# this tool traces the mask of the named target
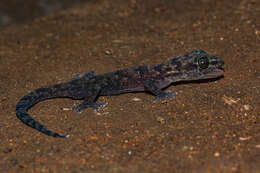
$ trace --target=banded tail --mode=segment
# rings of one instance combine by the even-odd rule
[[[16,114],[19,119],[25,124],[47,135],[55,137],[60,137],[67,138],[71,135],[67,134],[64,134],[52,132],[52,131],[45,127],[41,124],[33,119],[27,112],[28,109],[39,102],[47,99],[57,97],[57,93],[54,91],[57,90],[52,87],[44,87],[42,88],[37,89],[27,95],[26,95],[17,103],[16,108]],[[53,93],[55,92],[56,94]]]

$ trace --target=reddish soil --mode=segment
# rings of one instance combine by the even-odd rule
[[[47,17],[40,17],[27,24],[14,24],[0,28],[0,121],[0,172],[61,172],[78,173],[82,172],[149,173],[157,172],[170,173],[175,172],[212,173],[260,173],[260,167],[260,1],[254,0],[159,0],[131,0],[127,1],[115,0],[87,1],[80,6],[57,12]],[[67,139],[49,137],[23,124],[16,116],[15,107],[20,98],[37,88],[70,80],[73,73],[83,73],[93,69],[99,74],[131,66],[160,63],[199,47],[212,54],[221,56],[225,63],[225,77],[218,80],[209,82],[185,83],[171,86],[167,89],[175,89],[178,93],[174,100],[152,103],[153,96],[146,93],[132,93],[115,96],[100,97],[99,100],[107,104],[99,113],[87,108],[81,115],[66,109],[81,101],[67,99],[52,99],[37,104],[29,111],[32,116],[50,129],[62,133],[71,133],[71,137]]]

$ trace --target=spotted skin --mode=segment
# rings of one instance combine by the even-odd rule
[[[223,72],[222,65],[225,63],[219,57],[207,54],[206,52],[200,49],[195,49],[190,52],[180,56],[177,56],[170,60],[164,63],[155,65],[147,65],[128,68],[98,75],[92,70],[82,75],[76,74],[73,76],[73,80],[65,83],[48,86],[37,89],[25,96],[16,104],[16,116],[25,124],[47,135],[55,137],[63,137],[68,138],[70,134],[65,134],[53,132],[33,119],[27,112],[28,109],[39,102],[47,99],[58,98],[63,98],[80,99],[85,100],[80,104],[72,107],[72,109],[80,113],[86,108],[89,107],[97,109],[104,104],[100,102],[96,102],[97,98],[102,95],[115,95],[123,93],[132,92],[147,91],[156,96],[152,99],[154,101],[167,98],[172,99],[176,91],[163,91],[162,89],[170,85],[171,83],[179,81],[188,81],[215,78],[223,76]]]

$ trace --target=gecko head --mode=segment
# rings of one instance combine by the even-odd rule
[[[220,57],[211,55],[199,49],[195,50],[193,50],[192,53],[194,53],[194,62],[192,63],[196,64],[197,68],[197,71],[200,75],[200,79],[216,78],[217,77],[223,76],[224,72],[223,68],[222,67],[224,64],[224,62]]]
[[[224,61],[220,58],[217,56],[215,56],[208,54],[204,51],[200,49],[196,49],[182,56],[177,57],[171,60],[173,65],[175,64],[176,67],[181,74],[184,74],[182,78],[184,80],[194,80],[203,79],[216,78],[222,76],[224,72],[222,66],[224,65]]]

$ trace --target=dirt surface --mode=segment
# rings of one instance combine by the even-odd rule
[[[49,15],[56,12],[58,10],[75,7],[76,6],[83,2],[90,1],[95,1],[93,0],[72,0],[74,1],[68,0],[54,0],[56,1],[50,0],[1,0],[0,3],[0,27],[6,25],[15,24],[13,23],[20,24],[32,21],[33,19],[38,17],[43,16]]]
[[[21,25],[11,25],[0,29],[0,119],[0,172],[67,172],[71,173],[90,172],[140,173],[147,172],[183,172],[260,173],[260,167],[260,0],[232,0],[228,1],[198,0],[150,0],[142,1],[101,0],[87,2],[79,7],[58,12],[48,17],[37,18],[33,22]],[[81,114],[65,109],[82,102],[68,99],[55,99],[42,102],[34,106],[29,112],[35,118],[53,131],[72,134],[71,138],[63,139],[49,137],[23,124],[16,118],[15,107],[20,98],[31,91],[42,86],[54,84],[70,80],[73,73],[83,73],[93,69],[99,74],[131,66],[160,63],[187,52],[198,47],[225,60],[225,77],[216,81],[173,85],[167,89],[175,89],[178,93],[174,100],[152,103],[153,96],[146,93],[132,93],[115,96],[100,97],[99,100],[108,104],[98,112],[88,109]]]

